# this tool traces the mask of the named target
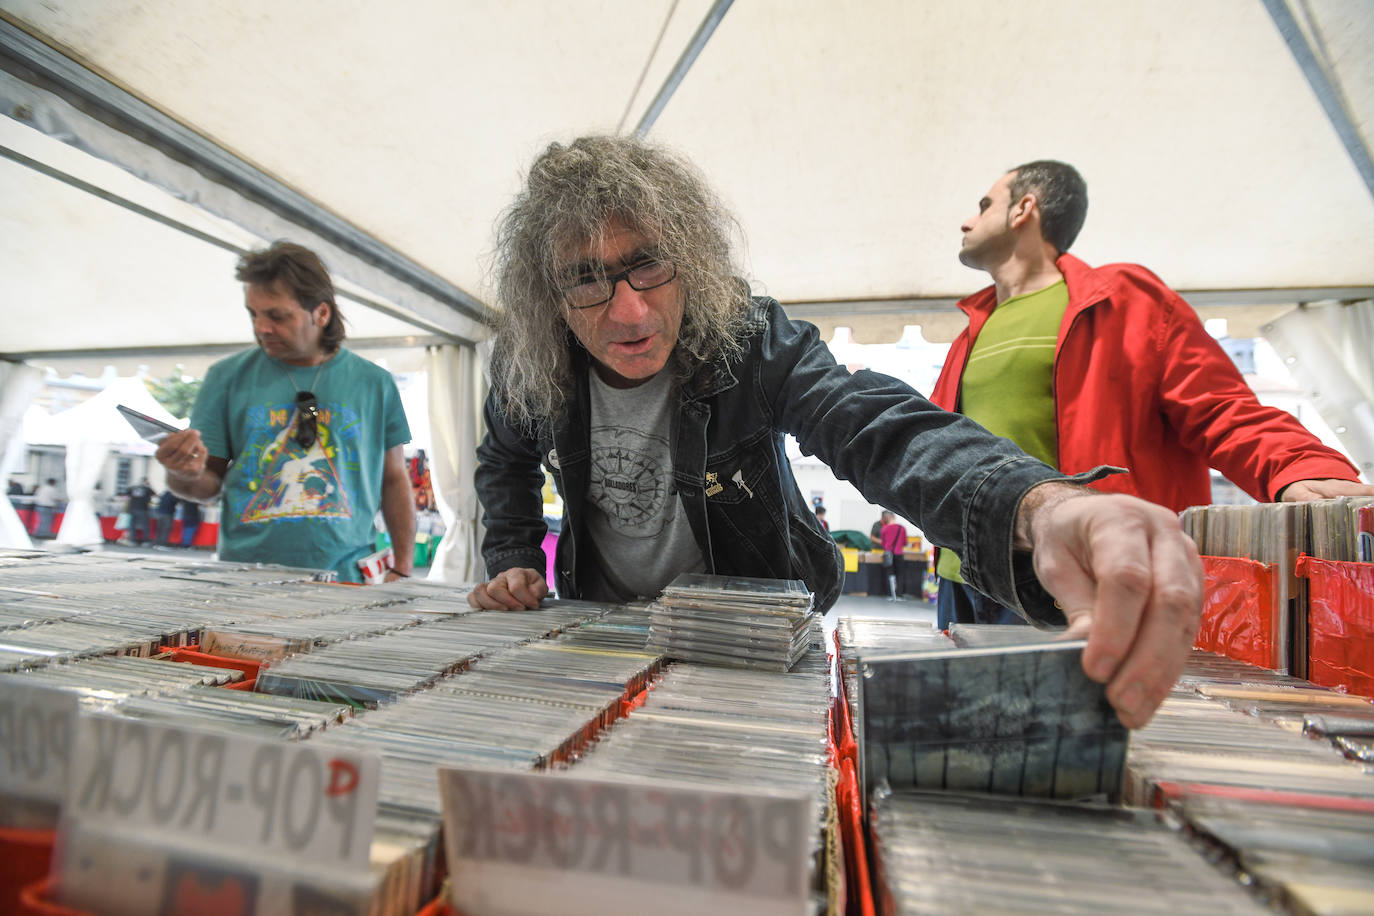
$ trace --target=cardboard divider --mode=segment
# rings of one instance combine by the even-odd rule
[[[1277,566],[1242,558],[1202,556],[1205,579],[1202,618],[1194,646],[1271,669],[1281,668],[1283,642],[1288,636],[1280,631],[1276,584]]]
[[[1374,697],[1374,563],[1330,561],[1303,555],[1297,559],[1296,574],[1308,580],[1309,681],[1323,686],[1343,689],[1362,696]]]
[[[874,892],[869,873],[868,846],[864,823],[865,800],[861,795],[857,771],[858,750],[852,727],[852,720],[847,696],[842,682],[831,707],[832,760],[836,761],[839,773],[836,797],[840,809],[838,816],[844,846],[847,890],[846,912],[854,916],[871,916],[875,913]],[[839,652],[838,634],[834,638],[836,659]]]
[[[182,662],[241,671],[246,681],[255,681],[264,663],[259,661],[231,658],[199,652],[199,644],[192,644],[185,647],[169,649],[160,654],[159,658],[175,662]],[[236,686],[231,685],[233,689],[251,689],[250,687]]]

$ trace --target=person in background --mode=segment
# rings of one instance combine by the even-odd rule
[[[547,467],[565,501],[553,570],[560,597],[612,601],[655,595],[683,571],[804,580],[823,612],[839,595],[844,560],[797,486],[783,447],[788,433],[870,500],[915,521],[931,539],[959,550],[970,582],[1045,624],[1069,624],[1069,634],[1088,639],[1082,662],[1130,728],[1147,722],[1181,671],[1200,620],[1202,578],[1197,550],[1168,511],[1128,496],[1095,494],[966,419],[937,408],[908,386],[886,375],[839,366],[812,324],[789,319],[774,299],[752,297],[731,258],[731,218],[694,170],[680,159],[635,137],[588,137],[546,148],[499,225],[496,264],[499,305],[482,442],[475,477],[485,528],[482,552],[489,578],[467,596],[477,609],[534,609],[548,593],[541,492]]]
[[[961,263],[990,274],[992,285],[958,303],[970,322],[952,345],[930,399],[939,406],[962,413],[1069,475],[1106,465],[1116,471],[1090,484],[1097,490],[1134,495],[1175,511],[1211,502],[1209,465],[1260,501],[1295,501],[1344,495],[1374,495],[1374,488],[1358,483],[1359,472],[1341,454],[1323,445],[1289,413],[1260,403],[1231,360],[1207,332],[1193,309],[1148,269],[1132,263],[1094,268],[1068,253],[1086,219],[1087,184],[1072,166],[1049,159],[1019,165],[996,180],[962,227]],[[1006,604],[965,586],[962,551],[939,551],[939,623],[1019,623],[1025,620]]]
[[[166,489],[160,495],[155,507],[155,521],[156,525],[155,548],[169,549],[172,531],[179,500],[170,489]]]
[[[335,570],[341,582],[362,582],[358,561],[374,552],[373,518],[380,508],[395,551],[395,568],[387,573],[387,582],[410,575],[414,557],[415,505],[402,447],[411,437],[395,381],[387,371],[342,347],[345,331],[331,279],[319,256],[301,246],[280,240],[267,249],[246,253],[237,264],[236,278],[244,284],[244,300],[258,346],[215,363],[208,371],[192,410],[189,429],[170,434],[161,443],[155,456],[168,469],[168,484],[181,499],[222,502],[218,543],[220,558]]]
[[[179,507],[182,524],[180,546],[185,549],[191,548],[203,518],[201,506],[198,502],[191,500],[180,500]]]
[[[827,532],[831,531],[828,521],[826,519],[826,508],[822,505],[818,505],[815,509],[815,514],[817,519],[822,527]]]
[[[53,478],[48,478],[35,488],[32,498],[35,514],[35,520],[32,535],[36,538],[49,538],[54,537],[53,524],[58,503],[57,479]]]
[[[151,514],[152,501],[155,494],[146,477],[141,479],[127,491],[127,510],[130,516],[130,525],[128,534],[135,544],[141,546],[149,537],[149,526]]]
[[[889,589],[889,599],[896,601],[899,597],[899,583],[901,579],[904,550],[907,538],[906,528],[897,521],[894,513],[884,510],[880,519],[883,524],[880,535],[880,541],[883,551],[883,563]]]

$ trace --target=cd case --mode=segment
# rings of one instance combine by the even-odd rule
[[[860,762],[867,790],[938,789],[1061,799],[1104,797],[1114,801],[1120,797],[1129,734],[1106,698],[1104,686],[1090,680],[1082,670],[1083,640],[892,655],[869,654],[860,658],[863,737]]]

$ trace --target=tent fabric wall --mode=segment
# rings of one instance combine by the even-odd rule
[[[22,433],[24,416],[33,398],[42,386],[43,373],[35,367],[9,361],[0,361],[0,478],[7,480],[22,459],[26,444]],[[0,502],[0,546],[12,548],[30,548],[34,545],[10,501],[6,499]]]
[[[1374,480],[1374,361],[1370,358],[1374,345],[1374,300],[1354,303],[1328,303],[1295,309],[1263,327],[1263,333],[1345,448],[1354,458],[1366,480]]]
[[[429,390],[429,417],[433,451],[431,458],[432,481],[439,510],[447,529],[436,551],[429,573],[429,579],[455,583],[476,581],[484,577],[478,547],[481,535],[476,494],[473,482],[476,462],[475,452],[481,432],[480,426],[481,406],[486,396],[486,386],[476,349],[472,347],[444,346],[429,348],[426,362]]]
[[[110,449],[109,443],[100,441],[82,440],[68,443],[66,447],[66,487],[68,502],[56,539],[56,543],[76,547],[89,547],[103,544],[103,535],[94,504],[94,488]]]

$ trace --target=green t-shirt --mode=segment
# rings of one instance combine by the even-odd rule
[[[1067,285],[1061,280],[1041,290],[1008,299],[996,307],[983,326],[970,353],[961,381],[959,411],[995,434],[1010,439],[1029,454],[1057,468],[1055,408],[1052,387],[1052,371],[1058,332],[1068,305]],[[942,549],[936,571],[941,577],[961,582],[959,558],[953,551]]]
[[[209,454],[232,459],[221,496],[219,558],[336,570],[341,581],[362,581],[355,561],[373,551],[373,522],[381,503],[385,450],[410,441],[410,432],[394,380],[387,371],[343,348],[320,367],[293,367],[273,359],[255,347],[210,366],[193,409],[189,426],[199,430]],[[295,438],[295,396],[298,390],[310,390],[321,407],[317,439],[307,450]]]

